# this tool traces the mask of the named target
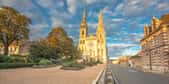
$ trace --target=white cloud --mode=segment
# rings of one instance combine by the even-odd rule
[[[68,10],[71,14],[75,14],[77,7],[77,1],[75,0],[67,0]]]
[[[61,26],[63,26],[64,22],[62,19],[54,18],[56,17],[51,17],[52,27]]]
[[[39,4],[40,5],[46,8],[53,6],[54,2],[53,4],[52,0],[37,0],[37,1]]]
[[[50,9],[51,8],[63,7],[64,6],[64,2],[61,0],[56,1],[52,0],[37,0],[37,3],[43,7],[46,8]]]
[[[151,11],[149,9],[156,5],[157,3],[158,5],[158,0],[128,0],[124,1],[117,6],[115,10],[117,12],[125,16],[129,16],[138,15],[142,14],[148,11]]]
[[[88,4],[92,4],[96,2],[98,0],[86,0],[87,5]]]
[[[38,24],[30,25],[30,34],[31,40],[35,40],[45,37],[45,34],[43,32],[45,29],[49,27],[50,26],[46,23],[40,23]]]
[[[7,6],[12,6],[14,3],[15,2],[17,1],[15,0],[1,0],[0,3],[1,4]]]
[[[124,56],[129,56],[136,55],[139,51],[139,49],[135,49],[129,48],[130,49],[125,49],[122,53],[121,55]]]
[[[131,47],[138,46],[138,44],[133,44],[121,43],[112,43],[107,45],[110,47]]]
[[[52,26],[52,27],[57,26],[62,26],[66,24],[66,21],[70,19],[71,17],[71,15],[66,12],[60,12],[56,10],[52,10],[54,11],[49,11],[50,17],[51,15],[50,19]]]
[[[158,4],[157,5],[156,7],[157,11],[165,11],[169,10],[168,7],[169,9],[169,3],[167,2],[163,2]]]
[[[126,20],[122,18],[121,18],[113,18],[112,21],[115,22],[122,22]]]
[[[88,22],[87,24],[89,28],[91,28],[96,29],[98,24],[99,23],[92,23]]]
[[[103,13],[108,14],[112,16],[116,16],[116,13],[114,11],[113,13],[109,6],[105,6],[103,9]]]

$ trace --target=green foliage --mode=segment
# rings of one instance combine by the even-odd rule
[[[41,65],[48,65],[53,63],[49,60],[47,59],[41,59],[38,64]]]
[[[42,59],[46,59],[50,60],[51,59],[56,60],[60,58],[59,55],[59,49],[55,47],[53,47],[45,43],[41,42],[37,42],[37,43],[32,44],[30,48],[30,59],[33,59],[31,60],[35,62],[36,63],[40,63],[38,62]]]
[[[65,61],[64,59],[63,65],[62,63],[63,67],[71,67],[84,68],[86,66],[84,64],[78,63],[74,60],[70,59],[66,59]]]
[[[25,63],[26,61],[26,60],[23,56],[13,55],[9,56],[5,55],[1,55],[0,58],[0,63]]]
[[[6,55],[0,55],[0,63],[7,62],[9,61],[10,57]]]
[[[63,64],[61,64],[65,67],[71,66],[71,65],[75,63],[75,60],[69,59],[65,59],[64,61],[63,59]]]
[[[31,63],[25,63],[27,64],[23,63],[0,63],[0,69],[10,68],[14,68],[25,67],[31,67],[35,64]]]

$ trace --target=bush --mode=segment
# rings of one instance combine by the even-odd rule
[[[13,55],[9,56],[5,55],[1,55],[0,58],[0,62],[3,63],[25,63],[27,59],[25,59],[25,57],[17,55]]]
[[[23,57],[19,57],[12,56],[8,57],[10,58],[8,62],[11,63],[25,63],[25,61]]]
[[[75,64],[75,61],[71,59],[67,59],[63,60],[63,61],[62,65],[66,67],[69,66],[71,66],[74,62]]]
[[[47,59],[41,59],[38,64],[41,65],[48,65],[53,63],[49,60]]]
[[[26,67],[31,67],[35,64],[31,63],[26,63],[28,64],[20,63],[0,63],[0,69],[13,68]]]
[[[58,48],[50,46],[49,45],[45,43],[39,43],[41,42],[33,44],[32,44],[30,48],[30,55],[29,60],[30,58],[33,62],[38,63],[42,60],[40,59],[49,59],[47,60],[53,59],[58,60],[56,59],[60,58],[58,54],[59,52]]]
[[[0,55],[0,61],[1,63],[6,62],[8,62],[10,58],[9,56],[5,55]]]
[[[62,65],[64,66],[62,67],[71,67],[84,68],[86,66],[84,64],[78,63],[74,60],[68,59],[66,61],[65,59]]]

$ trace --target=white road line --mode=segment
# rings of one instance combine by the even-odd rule
[[[135,70],[127,70],[130,72],[138,72]]]

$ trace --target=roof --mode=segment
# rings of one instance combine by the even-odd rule
[[[165,14],[159,19],[162,21],[161,24],[169,24],[169,14]]]

